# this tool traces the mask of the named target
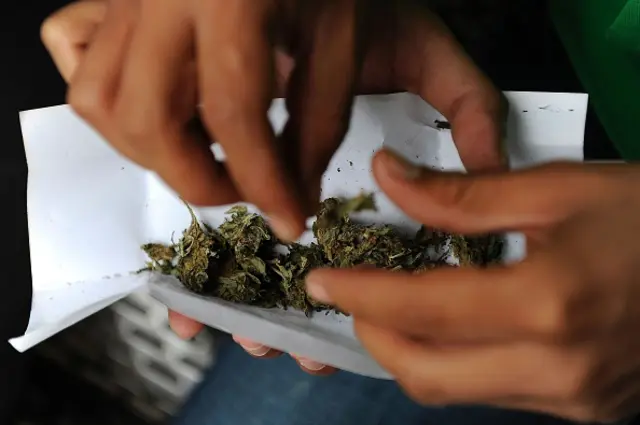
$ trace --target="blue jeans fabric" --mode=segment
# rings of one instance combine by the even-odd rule
[[[394,382],[371,379],[345,372],[341,372],[329,377],[315,377],[302,372],[289,356],[262,360],[252,358],[235,344],[229,341],[222,346],[216,364],[208,373],[200,386],[193,393],[171,425],[432,425],[568,425],[569,422],[536,414],[479,407],[462,407],[428,408],[422,407],[408,399]]]

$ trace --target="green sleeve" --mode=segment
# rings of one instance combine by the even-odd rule
[[[579,77],[590,96],[591,102],[607,133],[625,160],[640,160],[640,0],[550,0],[550,8],[553,21]]]

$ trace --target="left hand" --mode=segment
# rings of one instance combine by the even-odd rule
[[[527,235],[527,258],[515,264],[484,269],[466,268],[438,269],[419,274],[373,270],[317,270],[308,276],[308,290],[315,299],[335,305],[353,315],[358,338],[377,361],[392,374],[411,397],[424,404],[478,403],[547,413],[579,421],[609,421],[622,419],[640,410],[640,165],[552,164],[524,171],[488,173],[474,176],[455,173],[439,173],[415,167],[383,151],[374,161],[374,176],[387,195],[411,217],[431,227],[467,234],[490,232],[519,231]]]

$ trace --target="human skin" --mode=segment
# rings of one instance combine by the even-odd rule
[[[640,230],[640,166],[636,164],[601,165],[589,164],[551,164],[516,172],[497,171],[473,175],[441,173],[417,167],[384,150],[372,162],[377,182],[391,200],[417,221],[448,231],[469,234],[510,231],[523,232],[527,238],[527,257],[518,263],[487,268],[447,268],[416,275],[378,270],[320,270],[310,273],[306,285],[311,296],[352,314],[357,336],[372,356],[389,372],[413,399],[425,404],[484,404],[507,408],[537,411],[587,423],[617,421],[637,413],[640,396],[640,344],[636,335],[640,320],[640,247],[636,241]]]
[[[42,26],[42,38],[69,87],[69,103],[121,153],[155,171],[186,200],[209,205],[244,200],[256,204],[271,217],[270,223],[282,239],[295,239],[306,216],[313,214],[305,206],[318,200],[321,176],[348,126],[352,97],[355,93],[381,93],[404,90],[418,94],[443,113],[452,125],[453,138],[467,170],[489,170],[505,166],[499,150],[505,106],[498,91],[470,60],[445,26],[427,10],[411,8],[406,2],[373,3],[367,9],[355,9],[355,2],[315,2],[312,10],[293,1],[266,1],[264,10],[247,1],[225,2],[211,10],[213,2],[177,2],[162,0],[88,0],[72,4],[48,18]],[[204,101],[204,124],[223,146],[229,158],[224,166],[214,162],[201,137],[188,129],[197,102]],[[264,128],[267,106],[272,96],[285,96],[291,117],[281,138],[277,140]],[[190,339],[203,325],[172,311],[169,320],[177,334]],[[278,43],[266,44],[256,31],[269,19],[287,35]],[[252,356],[269,358],[280,353],[236,335],[236,339]],[[201,45],[211,46],[203,62],[201,50],[185,56],[175,53],[203,38]],[[303,357],[299,362],[308,372],[326,374],[333,370]],[[201,23],[196,17],[209,17],[211,22],[223,22],[199,34]],[[273,21],[274,9],[289,11],[287,18]],[[197,41],[182,33],[184,24],[193,28]],[[291,187],[292,180],[304,182],[299,191]],[[254,111],[252,116],[238,116],[239,111]],[[286,143],[288,155],[276,149]],[[263,59],[249,63],[246,55]]]
[[[398,89],[407,81],[405,89],[416,92],[446,114],[454,128],[454,139],[470,174],[442,173],[417,167],[392,152],[381,150],[373,159],[372,170],[379,187],[410,216],[424,224],[452,232],[472,234],[490,232],[518,231],[527,235],[527,258],[518,263],[487,268],[448,268],[415,275],[368,269],[314,271],[308,275],[307,288],[313,297],[350,313],[359,339],[375,359],[390,372],[411,398],[425,404],[470,403],[537,411],[585,422],[604,422],[622,419],[636,412],[640,398],[640,343],[636,333],[640,325],[640,243],[640,166],[636,164],[602,165],[552,164],[515,172],[503,171],[499,151],[499,97],[439,23],[426,30],[418,24],[402,26],[412,37],[390,39],[367,50],[355,88]],[[43,28],[44,41],[62,72],[73,84],[97,37],[95,30],[104,24],[105,6],[93,1],[93,6],[76,5],[51,18]],[[182,337],[194,336],[203,325],[171,312],[171,324]],[[275,60],[281,83],[286,87],[294,77],[290,66],[297,58],[284,55],[285,61]],[[333,369],[308,363],[310,359],[297,359],[309,372],[328,374]],[[253,342],[248,352],[266,357],[278,354]],[[299,129],[311,127],[299,127],[293,140],[303,145],[316,140]],[[319,166],[326,162],[310,157],[297,158]],[[412,54],[384,55],[405,49]],[[416,77],[405,80],[389,78],[401,75]],[[437,53],[437,64],[430,58]],[[379,72],[391,69],[402,72]]]

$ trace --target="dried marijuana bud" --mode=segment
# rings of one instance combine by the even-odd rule
[[[352,213],[369,210],[374,212],[377,208],[372,194],[361,194],[356,197],[348,199],[342,199],[330,198],[322,202],[314,226],[316,228],[328,229],[338,225]]]
[[[190,207],[191,223],[178,242],[167,245],[153,243],[142,246],[150,260],[146,269],[175,276],[191,291],[218,297],[227,301],[269,308],[292,308],[310,315],[315,311],[332,310],[331,306],[323,305],[308,297],[305,288],[305,276],[316,267],[351,267],[359,265],[369,265],[390,270],[421,272],[448,265],[446,259],[451,252],[458,259],[461,266],[485,266],[499,261],[502,255],[503,243],[500,236],[491,235],[468,238],[422,227],[413,238],[407,238],[391,226],[366,225],[352,220],[351,213],[376,209],[373,196],[368,193],[349,199],[329,198],[321,203],[312,229],[317,242],[307,246],[298,244],[283,245],[275,237],[262,216],[249,212],[245,206],[235,206],[227,212],[228,217],[218,229],[213,229],[199,222]]]
[[[231,216],[218,229],[221,235],[233,249],[235,254],[236,260],[241,268],[262,275],[266,275],[266,265],[258,255],[260,251],[267,247],[271,247],[275,239],[263,217],[257,214],[250,214],[245,206],[237,206],[232,208],[226,213]]]
[[[450,235],[450,249],[453,255],[458,259],[460,266],[474,266],[484,267],[494,264],[499,263],[502,259],[505,241],[503,236],[492,234],[477,236],[470,236]]]
[[[172,274],[174,267],[173,261],[176,255],[175,247],[157,243],[150,243],[142,246],[143,250],[151,260],[147,264],[147,270],[159,271],[164,274]]]
[[[329,309],[330,307],[318,303],[306,295],[305,284],[305,278],[308,272],[315,268],[324,267],[326,262],[321,249],[318,245],[313,243],[308,246],[297,244],[290,245],[288,255],[284,255],[272,262],[273,270],[281,280],[279,282],[282,298],[279,305],[284,308],[290,307],[305,312],[308,316],[312,311]]]

